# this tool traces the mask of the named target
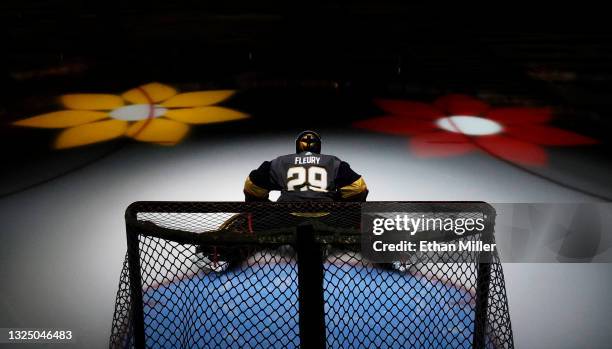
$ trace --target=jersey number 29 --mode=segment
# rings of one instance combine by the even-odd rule
[[[295,190],[305,191],[309,190],[321,192],[327,192],[327,172],[325,168],[314,166],[308,168],[302,167],[292,167],[287,170],[287,190],[290,191],[297,191]]]

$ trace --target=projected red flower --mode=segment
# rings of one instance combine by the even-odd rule
[[[377,105],[389,114],[361,121],[353,124],[357,127],[394,135],[410,136],[410,149],[417,157],[443,157],[459,155],[479,150],[512,162],[528,165],[544,165],[547,161],[547,155],[542,146],[565,146],[591,144],[597,143],[594,139],[545,124],[553,118],[551,108],[523,107],[492,107],[482,101],[466,95],[450,94],[439,98],[431,104],[414,101],[398,100],[376,100]]]

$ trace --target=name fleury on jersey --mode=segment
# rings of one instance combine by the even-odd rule
[[[320,161],[320,157],[316,156],[309,156],[297,157],[296,155],[295,159],[294,164],[298,165],[311,164],[316,164],[318,165]]]

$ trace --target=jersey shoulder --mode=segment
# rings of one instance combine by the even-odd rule
[[[272,162],[286,162],[291,160],[298,154],[284,154],[286,155],[281,155],[270,161]]]

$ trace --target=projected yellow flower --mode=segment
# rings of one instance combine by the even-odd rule
[[[175,145],[186,136],[191,124],[205,124],[226,122],[248,118],[248,115],[235,110],[214,105],[228,98],[235,93],[231,90],[200,91],[180,93],[172,87],[158,83],[150,83],[130,90],[121,95],[103,94],[67,94],[61,96],[61,102],[68,109],[40,115],[14,122],[14,125],[29,127],[65,129],[57,136],[54,146],[57,149],[68,148],[106,141],[125,136],[140,141],[165,145]]]

